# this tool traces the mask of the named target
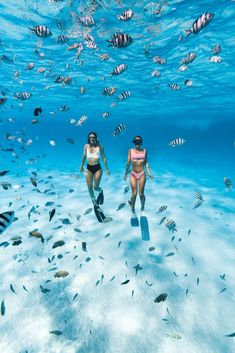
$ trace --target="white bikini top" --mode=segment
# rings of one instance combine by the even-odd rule
[[[92,158],[99,159],[100,157],[100,150],[99,146],[96,148],[97,149],[91,152],[89,147],[87,147],[86,153],[87,159]]]

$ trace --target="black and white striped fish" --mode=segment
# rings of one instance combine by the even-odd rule
[[[130,91],[125,91],[121,93],[117,98],[117,100],[124,100],[130,97],[131,93]]]
[[[111,57],[106,53],[104,53],[100,55],[99,58],[100,60],[104,61],[109,59]]]
[[[200,192],[196,192],[195,195],[196,198],[202,201],[204,201],[202,194]]]
[[[79,22],[84,26],[88,27],[96,25],[95,24],[94,18],[90,15],[88,15],[86,16],[78,17]]]
[[[215,45],[212,49],[212,53],[215,55],[219,54],[221,51],[221,47],[218,43],[218,45]]]
[[[222,62],[222,60],[221,56],[213,56],[209,58],[210,63],[211,62],[218,63]]]
[[[205,13],[203,14],[197,18],[190,29],[186,30],[184,30],[188,33],[186,37],[187,37],[192,33],[196,34],[200,32],[204,27],[206,27],[213,18],[214,16],[214,14],[210,13]]]
[[[60,83],[64,82],[65,77],[63,76],[58,76],[55,81],[55,83]]]
[[[102,115],[103,118],[109,118],[111,115],[111,113],[107,112],[103,112]]]
[[[113,71],[109,74],[112,76],[115,76],[120,74],[125,71],[128,65],[126,64],[121,64],[117,66],[112,70]]]
[[[182,64],[186,64],[186,65],[194,61],[196,57],[196,54],[194,52],[190,52],[192,53],[187,54],[181,61]]]
[[[26,100],[30,99],[32,95],[30,92],[26,92],[27,91],[23,92],[18,92],[15,94],[15,98],[17,99]]]
[[[165,216],[160,220],[159,225],[160,225],[166,220],[166,216]]]
[[[133,41],[130,35],[129,34],[119,33],[121,32],[117,32],[113,34],[111,39],[110,40],[106,40],[110,43],[110,47],[111,46],[118,48],[126,47],[130,45]]]
[[[157,70],[153,70],[151,74],[152,77],[160,77],[161,75],[161,73]]]
[[[6,211],[8,212],[1,213],[0,216],[0,235],[10,226],[14,218],[14,212],[12,211]]]
[[[126,10],[120,15],[117,15],[118,20],[125,21],[127,21],[132,18],[134,14],[132,10],[130,9]]]
[[[84,116],[81,117],[78,121],[76,125],[77,126],[81,126],[88,118],[88,117],[84,115]]]
[[[166,59],[162,57],[158,56],[154,56],[153,58],[153,62],[156,63],[157,63],[161,65],[166,64]]]
[[[177,138],[175,139],[170,142],[169,141],[169,146],[174,147],[182,145],[187,141],[182,138]]]
[[[201,206],[203,202],[203,200],[199,199],[198,199],[194,205],[193,209],[195,209]]]
[[[35,28],[28,28],[31,30],[39,37],[46,37],[44,38],[52,36],[52,33],[48,27],[41,25],[37,26],[33,27]]]
[[[64,44],[68,42],[69,41],[69,37],[65,35],[59,35],[56,40],[57,43],[60,44]]]
[[[85,41],[84,44],[85,44],[87,48],[92,49],[97,49],[97,43],[96,45],[95,41]]]
[[[67,112],[70,108],[69,106],[65,105],[62,106],[58,109],[63,112]]]
[[[1,98],[0,99],[0,105],[3,105],[7,100],[8,99],[3,97]]]
[[[190,87],[194,84],[193,83],[191,79],[186,79],[184,82],[185,85],[189,87]]]
[[[114,94],[116,92],[116,88],[112,87],[106,87],[102,92],[101,94],[106,96],[110,96]]]
[[[158,214],[166,210],[167,208],[167,206],[165,205],[160,207],[159,207],[156,213]]]
[[[124,132],[126,128],[124,124],[120,123],[115,129],[112,134],[114,137],[118,135],[119,135]]]
[[[232,189],[232,183],[231,179],[230,179],[226,177],[224,177],[224,183],[226,187],[230,190]]]
[[[177,231],[176,226],[175,220],[174,222],[172,219],[168,218],[166,218],[164,222],[165,225],[168,229],[169,230],[172,232]]]
[[[116,210],[117,211],[118,211],[126,206],[127,202],[124,202],[120,204]]]
[[[169,87],[173,90],[181,90],[181,86],[180,85],[176,83],[171,83],[173,84],[168,84]]]

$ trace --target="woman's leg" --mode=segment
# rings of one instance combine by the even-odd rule
[[[145,198],[144,191],[146,179],[146,175],[145,173],[140,177],[139,182],[139,193],[141,205],[141,211],[144,211],[145,203]]]
[[[104,202],[104,197],[102,188],[99,186],[102,175],[102,169],[99,169],[99,170],[95,172],[94,177],[94,190],[98,192],[99,192],[98,196],[96,200],[97,204],[102,205]]]
[[[89,193],[91,198],[94,204],[95,200],[95,199],[93,187],[93,174],[88,170],[86,170],[86,180]]]
[[[99,186],[102,175],[102,169],[99,169],[99,170],[95,172],[94,177],[94,190],[100,192],[102,191],[101,187]]]
[[[132,213],[135,213],[135,205],[137,193],[137,180],[132,174],[131,172],[130,177],[130,183],[132,191],[132,194],[130,204],[132,211]]]

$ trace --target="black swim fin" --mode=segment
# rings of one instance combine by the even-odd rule
[[[103,189],[99,194],[97,198],[96,202],[98,205],[102,205],[104,202],[104,198]]]
[[[106,218],[106,217],[101,209],[98,205],[94,205],[94,211],[98,221],[102,223]]]

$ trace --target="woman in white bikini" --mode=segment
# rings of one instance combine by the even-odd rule
[[[139,183],[139,193],[141,205],[141,211],[144,211],[145,203],[145,199],[144,190],[146,179],[146,174],[144,168],[145,165],[149,178],[153,179],[152,175],[151,175],[148,163],[147,156],[147,150],[141,147],[143,141],[141,136],[137,136],[131,141],[135,144],[135,148],[130,149],[128,152],[128,159],[126,167],[126,172],[124,178],[126,181],[129,168],[131,161],[132,163],[132,170],[130,176],[130,182],[132,193],[131,200],[129,201],[133,214],[135,214],[135,205],[137,193],[137,188]]]
[[[86,159],[87,159],[86,179],[89,193],[91,197],[92,201],[94,205],[98,204],[103,204],[104,198],[103,191],[99,185],[102,175],[102,170],[101,166],[99,162],[101,156],[106,169],[106,175],[110,175],[103,147],[100,144],[97,138],[97,134],[94,132],[90,132],[88,135],[88,142],[89,143],[85,144],[80,168],[80,172],[84,172],[83,166]],[[95,197],[94,190],[99,193],[96,200]]]

